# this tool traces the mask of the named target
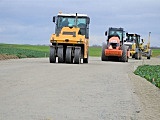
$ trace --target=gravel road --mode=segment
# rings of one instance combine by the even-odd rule
[[[103,62],[97,57],[89,57],[89,64],[82,64],[78,65],[72,64],[50,64],[48,58],[36,58],[28,59],[4,60],[0,61],[0,120],[153,120],[158,120],[160,117],[160,90],[142,78],[135,76],[132,72],[138,65],[143,64],[149,62],[146,60],[137,61],[130,59],[128,63],[114,62]],[[158,58],[154,60],[159,60]]]

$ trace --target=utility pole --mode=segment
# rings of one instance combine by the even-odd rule
[[[150,49],[150,38],[151,32],[149,32],[149,37],[148,42],[148,46]]]
[[[149,32],[149,43],[150,41],[150,36],[151,32]]]

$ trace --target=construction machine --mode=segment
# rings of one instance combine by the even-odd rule
[[[144,56],[148,58],[146,59],[150,59],[152,55],[152,51],[150,47],[150,36],[151,32],[149,32],[148,44],[147,42],[147,44],[142,46],[142,56]],[[143,44],[144,42],[144,40],[142,39]]]
[[[142,57],[142,47],[143,45],[142,44],[144,43],[140,43],[140,35],[136,34],[126,33],[126,39],[124,43],[125,45],[129,47],[130,51],[130,56],[132,56],[132,58],[139,59],[143,58]]]
[[[125,31],[124,32],[123,28],[114,28],[110,27],[108,30],[108,31],[105,32],[105,34],[107,37],[107,43],[103,43],[102,47],[102,51],[101,60],[103,61],[107,61],[111,59],[115,59],[119,61],[126,62],[128,62],[128,60],[130,53],[128,47],[124,45],[124,39],[125,33],[124,35]]]
[[[125,45],[129,47],[130,51],[130,56],[132,56],[132,58],[138,59],[142,59],[142,56],[146,56],[148,60],[149,58],[150,60],[151,53],[151,49],[150,51],[149,46],[150,44],[145,45],[145,46],[143,45],[144,43],[143,39],[140,38],[140,35],[136,34],[126,33],[126,39],[124,43]]]
[[[49,57],[50,63],[56,63],[58,60],[58,63],[70,63],[79,64],[81,63],[81,59],[83,59],[83,63],[88,63],[89,44],[89,28],[90,18],[85,14],[66,14],[61,12],[57,14],[59,15],[53,17],[53,21],[56,25],[55,29],[55,33],[51,35],[50,40],[51,45],[50,46],[50,55]]]

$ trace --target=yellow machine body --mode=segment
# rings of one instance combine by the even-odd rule
[[[85,14],[69,14],[59,13],[58,15],[53,17],[53,21],[56,25],[55,29],[55,33],[52,34],[50,38],[50,44],[51,42],[50,51],[50,63],[56,63],[58,57],[58,63],[72,63],[79,64],[81,63],[81,59],[83,59],[83,63],[88,63],[89,45],[89,28],[90,18]]]

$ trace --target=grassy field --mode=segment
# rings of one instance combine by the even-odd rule
[[[49,47],[44,45],[27,45],[13,44],[0,44],[0,47],[7,48],[11,48],[20,49],[24,49],[36,51],[48,52],[49,51]]]
[[[89,56],[91,56],[100,57],[101,55],[101,47],[89,47]]]
[[[18,56],[19,58],[34,57],[48,57],[49,55],[49,46],[41,45],[27,45],[11,44],[0,44],[0,54],[7,54],[11,55],[9,54],[13,55],[11,54]],[[89,56],[93,56],[100,57],[101,55],[101,47],[89,47]],[[151,56],[155,57],[160,56],[160,49],[153,49],[153,55]]]
[[[0,54],[16,55],[17,56],[20,58],[23,58],[30,57],[28,58],[32,57],[30,58],[35,57],[49,57],[49,46],[41,45],[27,45],[11,44],[0,44]],[[89,50],[89,56],[95,56],[99,57],[101,54],[101,47],[90,47]]]
[[[138,67],[134,72],[135,74],[140,76],[144,78],[159,88],[160,88],[160,65],[141,65],[143,66],[138,66]]]
[[[0,54],[16,55],[17,56],[20,58],[25,58],[29,57],[27,58],[40,57],[48,57],[49,55],[49,48],[48,46],[44,46],[43,44],[43,46],[39,45],[26,45],[10,44],[0,44]]]
[[[160,49],[153,49],[152,52],[152,57],[155,57],[160,56]]]

